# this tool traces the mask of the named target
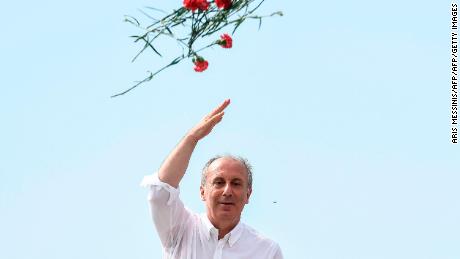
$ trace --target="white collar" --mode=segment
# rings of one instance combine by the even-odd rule
[[[224,237],[225,240],[225,237],[228,241],[230,247],[232,247],[238,240],[241,236],[243,232],[244,228],[244,223],[241,222],[241,219],[236,226]],[[206,230],[204,234],[206,235],[208,242],[211,237],[211,233],[215,233],[216,236],[218,236],[218,229],[214,227],[214,226],[210,221],[207,215],[208,214],[203,213],[202,215],[201,213],[201,218]]]

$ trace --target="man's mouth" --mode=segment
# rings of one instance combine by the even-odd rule
[[[227,205],[234,205],[234,203],[232,202],[220,202],[220,204]]]

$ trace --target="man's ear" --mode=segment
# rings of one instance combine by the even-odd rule
[[[252,193],[252,188],[248,188],[247,197],[246,205],[247,204],[249,203],[249,199]]]
[[[202,200],[205,201],[205,191],[203,187],[204,186],[200,186],[200,195]]]

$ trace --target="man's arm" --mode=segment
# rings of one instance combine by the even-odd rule
[[[168,156],[161,166],[158,172],[158,176],[160,180],[176,188],[178,187],[180,182],[186,171],[191,155],[195,148],[199,140],[200,140],[209,134],[212,130],[214,126],[222,120],[224,114],[224,110],[230,103],[230,99],[228,99],[206,116],[194,127],[185,135],[174,149]]]

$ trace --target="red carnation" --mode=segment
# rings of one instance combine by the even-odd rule
[[[204,60],[202,57],[198,57],[195,59],[193,59],[193,63],[195,64],[194,70],[197,72],[202,72],[207,69],[208,65],[208,61]]]
[[[232,38],[227,34],[223,34],[222,36],[221,34],[221,38],[222,39],[218,40],[218,44],[224,48],[232,48]]]
[[[198,9],[199,9],[203,11],[206,11],[208,9],[209,5],[210,4],[206,1],[208,0],[196,0],[196,5],[197,3]]]
[[[190,10],[193,12],[197,9],[199,9],[203,11],[205,11],[208,9],[209,5],[209,3],[205,0],[184,0],[183,3],[185,8]]]
[[[231,0],[215,0],[215,3],[219,9],[229,9],[232,5],[232,4]]]

